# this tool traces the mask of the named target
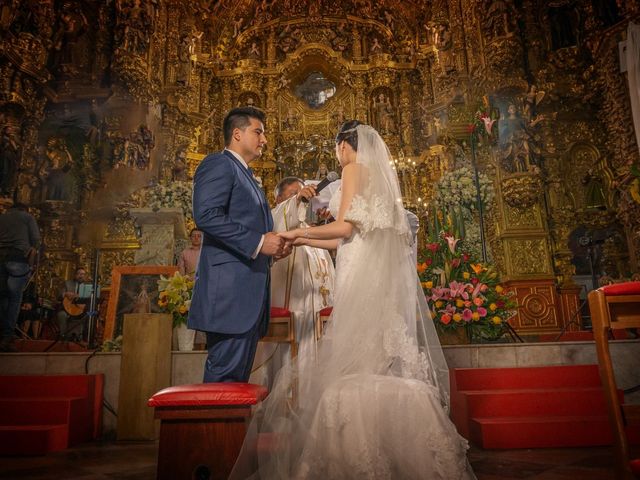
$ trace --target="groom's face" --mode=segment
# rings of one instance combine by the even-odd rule
[[[248,163],[260,157],[262,154],[263,148],[267,145],[267,140],[264,131],[264,125],[258,119],[250,118],[250,124],[244,129],[236,129],[235,133],[235,137],[240,154],[245,160]]]

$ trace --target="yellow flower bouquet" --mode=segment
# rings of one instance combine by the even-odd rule
[[[157,304],[165,311],[172,314],[173,318],[173,327],[176,327],[187,322],[188,312],[190,308],[193,290],[194,282],[191,277],[175,272],[173,276],[167,277],[161,276],[158,282],[159,294]]]

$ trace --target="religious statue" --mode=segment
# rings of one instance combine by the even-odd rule
[[[442,72],[445,73],[455,69],[455,65],[453,49],[453,43],[450,31],[446,24],[440,24],[435,27],[436,31],[434,38],[435,42],[435,46],[438,52],[438,58],[441,65]]]
[[[81,35],[85,34],[88,24],[87,20],[82,11],[83,10],[73,3],[75,2],[65,1],[62,5],[60,12],[58,27],[53,36],[53,47],[56,54],[54,57],[54,63],[56,66],[61,65],[69,65],[78,64],[78,58],[76,58],[76,45]]]
[[[186,156],[186,148],[180,148],[176,153],[174,163],[172,169],[172,177],[173,181],[188,181],[187,171],[188,167]]]
[[[73,164],[73,160],[63,138],[52,137],[47,141],[46,156],[48,160],[48,172],[45,184],[45,200],[72,202],[75,194],[76,187],[76,183],[71,170]]]
[[[298,116],[296,111],[294,107],[289,107],[287,114],[283,123],[283,129],[293,131],[298,129],[298,122],[299,124]]]
[[[500,152],[503,162],[503,166],[507,171],[514,172],[536,171],[537,157],[541,152],[534,130],[537,124],[544,120],[545,116],[539,115],[530,120],[522,117],[518,113],[515,105],[512,103],[508,105],[507,116],[502,115],[498,123]]]
[[[395,130],[394,110],[390,100],[382,91],[378,96],[378,101],[374,101],[373,109],[374,111],[374,116],[378,130],[382,133],[394,133],[396,129]]]
[[[510,2],[512,0],[493,0],[487,7],[485,24],[487,28],[490,38],[496,38],[510,35],[513,31],[516,12],[513,6]]]
[[[183,85],[188,85],[190,81],[192,63],[191,58],[191,39],[189,35],[186,34],[182,35],[178,49],[178,55],[179,67],[176,82]]]
[[[326,163],[320,163],[318,167],[318,169],[315,176],[315,180],[322,180],[327,177],[327,176],[329,172]]]

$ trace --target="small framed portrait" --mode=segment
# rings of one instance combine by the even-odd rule
[[[157,304],[158,296],[158,281],[161,275],[170,276],[178,270],[177,266],[153,266],[142,265],[138,266],[114,266],[112,272],[112,282],[106,318],[104,336],[105,340],[115,338],[122,334],[124,315],[130,313],[164,313]]]

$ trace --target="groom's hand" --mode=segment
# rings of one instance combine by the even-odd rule
[[[269,232],[265,234],[264,239],[260,252],[264,255],[270,256],[281,255],[284,247],[284,239],[280,237],[274,232]]]

